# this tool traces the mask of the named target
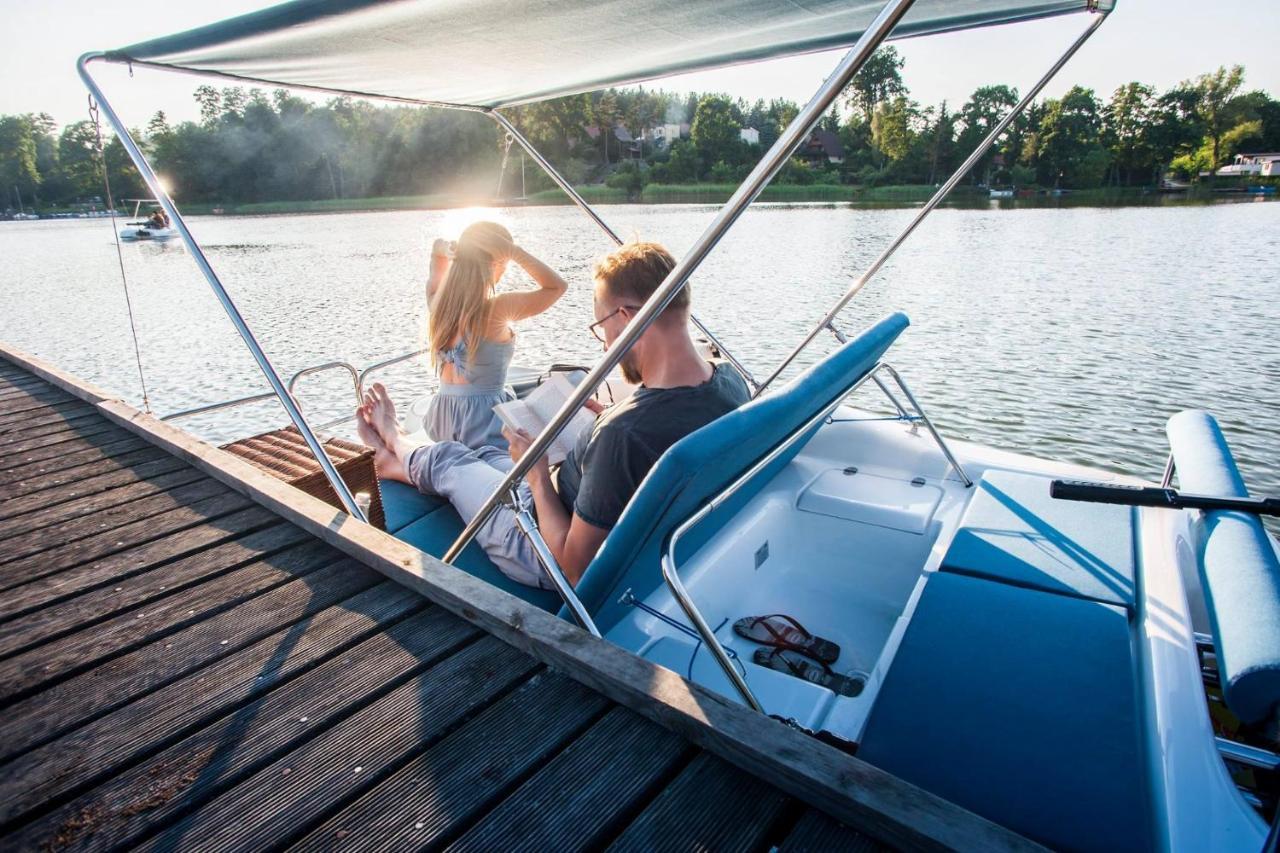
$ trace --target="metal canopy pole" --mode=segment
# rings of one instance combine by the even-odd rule
[[[86,53],[77,62],[78,73],[112,126],[147,185],[178,231],[193,258],[298,430],[304,439],[348,513],[361,521],[368,521],[283,382],[191,234],[178,210],[129,132],[87,70],[87,63],[104,57],[102,53]]]
[[[503,114],[496,109],[488,111],[488,115],[504,129],[527,152],[534,158],[544,171],[599,228],[617,245],[621,245],[623,241],[576,190]],[[696,316],[691,315],[691,321],[695,326],[710,342],[739,372],[754,389],[759,389],[759,383],[747,369],[710,331]]]
[[[912,5],[915,0],[889,0],[813,97],[797,115],[716,216],[685,257],[675,267],[622,332],[600,361],[576,387],[574,392],[486,501],[442,559],[450,564],[462,551],[502,501],[510,487],[519,481],[544,453],[570,420],[685,284],[688,279],[745,209],[799,146],[810,128],[827,110],[839,94]]]
[[[895,238],[802,341],[767,378],[757,392],[757,396],[764,391],[825,328],[840,336],[833,322],[837,315],[883,266],[897,250],[993,145],[1009,126],[1031,103],[1106,19],[1108,12],[1099,12],[1097,17],[1011,111],[998,123],[964,162],[936,192],[899,235]]]

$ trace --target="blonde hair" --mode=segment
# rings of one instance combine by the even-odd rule
[[[506,257],[512,247],[512,238],[507,229],[497,223],[482,221],[468,226],[460,236],[451,266],[430,308],[428,319],[428,337],[433,368],[439,370],[440,353],[450,348],[459,340],[471,342],[468,358],[473,356],[475,343],[483,338],[489,324],[495,285],[494,262]]]

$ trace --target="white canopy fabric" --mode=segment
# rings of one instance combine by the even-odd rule
[[[731,64],[852,45],[883,7],[879,0],[525,0],[296,0],[257,12],[106,53],[107,60],[135,62],[272,84],[485,108],[519,104]],[[1093,9],[1110,11],[1115,0],[918,0],[892,35],[897,38],[1021,21]]]

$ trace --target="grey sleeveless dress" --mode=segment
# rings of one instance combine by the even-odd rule
[[[473,352],[465,340],[439,354],[439,362],[452,364],[456,372],[466,379],[468,384],[441,383],[438,393],[430,400],[423,423],[426,433],[434,441],[457,441],[471,448],[490,446],[505,450],[509,445],[501,434],[502,423],[492,410],[498,403],[515,400],[515,394],[506,384],[507,371],[514,353],[514,338],[502,343],[481,338]]]

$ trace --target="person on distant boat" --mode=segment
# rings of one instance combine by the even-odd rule
[[[168,227],[167,217],[162,210],[155,210],[147,222],[148,227],[159,230]]]
[[[535,506],[540,531],[569,581],[576,584],[657,459],[678,440],[745,403],[750,396],[743,378],[728,364],[712,364],[703,359],[689,331],[690,293],[687,284],[647,329],[620,363],[625,379],[641,386],[628,398],[600,414],[591,430],[583,430],[574,449],[553,472],[544,457],[531,469],[520,488]],[[463,519],[473,519],[515,461],[525,453],[534,438],[523,431],[506,433],[508,452],[489,445],[475,450],[453,441],[418,444],[402,429],[384,386],[375,382],[356,411],[359,436],[374,452],[378,476],[411,484],[421,492],[446,497]],[[634,243],[619,248],[596,264],[592,333],[608,348],[675,266],[674,258],[657,243]],[[519,530],[513,510],[502,505],[479,530],[476,540],[496,567],[518,583],[551,590],[529,541]]]
[[[422,424],[432,441],[455,441],[472,448],[490,446],[505,449],[507,444],[501,433],[501,422],[493,412],[495,404],[516,399],[505,378],[514,353],[515,335],[510,324],[545,312],[567,291],[567,283],[553,269],[516,245],[507,229],[493,222],[476,222],[464,230],[451,254],[445,240],[434,241],[427,287],[429,344],[432,364],[440,378],[439,392],[431,400]],[[494,289],[512,260],[533,277],[538,289],[497,294]]]

